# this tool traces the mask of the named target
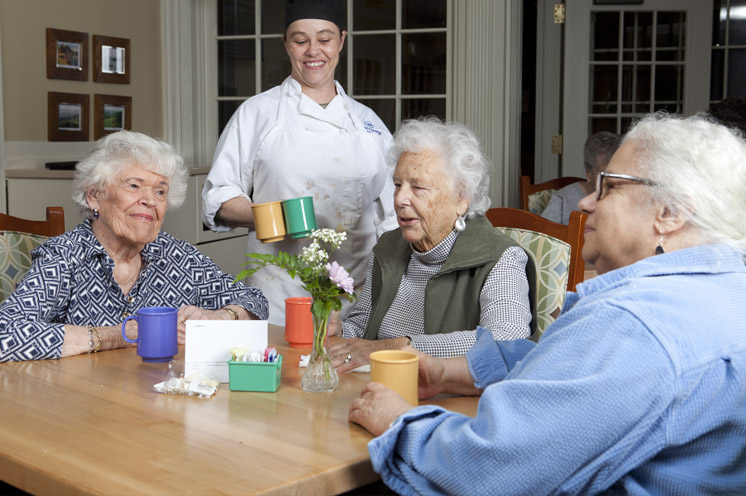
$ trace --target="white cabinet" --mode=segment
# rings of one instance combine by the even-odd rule
[[[201,221],[201,191],[207,174],[193,174],[189,178],[185,202],[179,209],[167,211],[162,227],[162,230],[191,243],[208,256],[226,273],[235,274],[242,269],[241,265],[246,261],[245,257],[248,232],[247,228],[237,229],[230,232],[215,233],[206,228]],[[62,206],[65,213],[65,230],[70,230],[82,221],[78,208],[71,198],[73,171],[21,170],[6,170],[7,202],[7,212],[11,215],[31,219],[44,219],[47,206]]]

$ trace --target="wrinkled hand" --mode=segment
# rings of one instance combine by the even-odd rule
[[[343,338],[336,336],[327,337],[327,343],[332,359],[332,363],[338,373],[347,372],[356,368],[370,363],[370,354],[375,351],[391,349],[396,350],[404,349],[408,342],[408,337],[400,338],[380,340],[370,340],[358,338]],[[351,357],[349,362],[344,361],[349,354]]]
[[[178,340],[179,344],[185,344],[185,320],[233,320],[233,318],[229,312],[218,310],[208,310],[189,305],[182,305],[179,309],[177,318]]]
[[[386,387],[379,383],[371,382],[365,386],[361,393],[361,397],[354,400],[349,411],[349,421],[360,425],[375,436],[381,435],[398,416],[414,408],[392,389]]]
[[[413,348],[406,350],[414,352],[419,355],[418,370],[418,395],[420,399],[425,399],[433,397],[440,393],[443,387],[445,372],[444,363],[443,359],[433,357],[424,353],[419,352]]]

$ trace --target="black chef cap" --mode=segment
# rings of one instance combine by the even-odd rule
[[[285,30],[293,22],[300,19],[320,19],[329,21],[335,23],[341,31],[346,29],[346,0],[285,0]]]

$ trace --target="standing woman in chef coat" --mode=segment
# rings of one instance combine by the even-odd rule
[[[393,206],[393,187],[387,162],[389,150],[393,143],[391,135],[379,117],[370,109],[347,96],[340,84],[333,79],[346,36],[346,0],[286,0],[284,44],[292,65],[292,73],[282,84],[247,100],[237,109],[221,135],[203,191],[203,220],[213,231],[227,231],[237,227],[249,227],[248,252],[276,253],[280,251],[296,254],[308,241],[287,239],[279,242],[263,244],[256,239],[251,204],[308,196],[313,196],[317,225],[347,232],[348,239],[332,258],[348,270],[359,289],[364,281],[366,260],[381,233],[397,227]],[[291,279],[281,268],[267,267],[254,275],[247,284],[261,288],[270,302],[270,322],[284,325],[284,299],[293,296],[308,296],[297,279]]]

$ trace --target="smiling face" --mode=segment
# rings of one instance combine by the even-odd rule
[[[447,236],[453,229],[457,216],[465,214],[469,203],[459,198],[459,194],[453,188],[450,180],[445,174],[441,159],[434,151],[426,150],[419,153],[403,152],[399,158],[393,177],[395,186],[394,203],[398,221],[404,239],[413,245],[416,250],[422,252],[430,250]]]
[[[300,19],[290,24],[287,29],[284,44],[292,66],[292,77],[300,83],[303,88],[304,94],[308,90],[334,89],[334,73],[339,60],[339,54],[342,49],[346,31],[340,32],[336,24],[329,21],[317,19]]]
[[[89,207],[99,210],[99,218],[94,221],[94,231],[102,244],[108,249],[133,248],[139,251],[146,244],[155,240],[160,230],[167,207],[167,199],[169,184],[167,177],[151,172],[137,165],[132,165],[123,169],[117,178],[103,191],[90,190],[87,195]]]
[[[631,264],[654,254],[659,236],[656,226],[657,207],[649,202],[645,194],[647,186],[639,182],[613,178],[604,178],[603,195],[597,202],[595,190],[579,202],[580,209],[588,214],[584,235],[584,244],[582,254],[585,261],[594,264],[599,274]],[[634,141],[628,141],[617,150],[607,168],[606,172],[646,177],[645,171],[638,166],[637,146]]]

